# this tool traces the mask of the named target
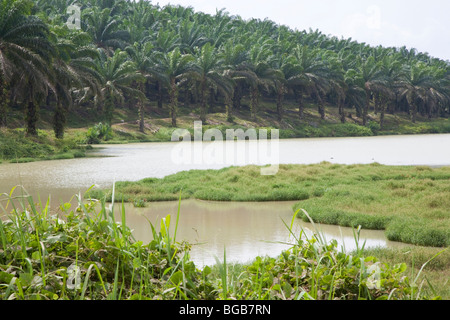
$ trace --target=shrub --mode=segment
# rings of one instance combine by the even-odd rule
[[[99,123],[93,127],[89,128],[86,134],[87,141],[85,141],[89,144],[97,144],[101,142],[102,141],[107,141],[112,139],[113,135],[110,125],[106,124],[105,125],[100,122],[101,123]]]

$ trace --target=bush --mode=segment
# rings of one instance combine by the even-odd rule
[[[337,137],[350,137],[369,136],[373,136],[374,134],[370,127],[366,127],[354,124],[348,123],[344,124],[338,124],[334,126],[333,127],[334,136]]]
[[[99,123],[93,127],[89,128],[87,133],[86,134],[87,141],[85,141],[89,144],[97,144],[101,142],[102,141],[107,141],[112,139],[113,135],[110,125],[106,124],[105,125],[100,122],[101,123]]]
[[[423,246],[438,247],[445,247],[450,245],[450,231],[446,230],[438,229],[432,226],[428,226],[419,219],[395,219],[386,227],[386,236],[389,240]]]

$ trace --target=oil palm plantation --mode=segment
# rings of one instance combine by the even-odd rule
[[[223,96],[230,97],[233,90],[232,80],[224,75],[225,65],[215,49],[210,43],[206,43],[201,49],[197,50],[195,57],[196,57],[195,66],[195,77],[199,84],[201,109],[200,118],[205,124],[208,107],[209,96],[212,90],[221,92]]]
[[[192,77],[194,71],[194,67],[193,63],[195,59],[191,54],[182,54],[178,47],[166,54],[159,52],[155,54],[155,71],[165,87],[168,89],[170,98],[170,113],[173,127],[177,127],[177,114],[178,104],[179,86],[185,82],[188,77]]]
[[[112,55],[116,49],[124,49],[128,44],[130,37],[129,33],[126,29],[121,29],[119,18],[112,15],[112,8],[108,8],[101,9],[95,6],[82,11],[82,28],[91,35],[93,41],[97,47],[105,50],[108,55]]]
[[[225,71],[224,70],[224,75],[229,78],[233,85],[232,92],[232,96],[226,97],[230,99],[226,102],[227,110],[227,119],[232,122],[233,116],[233,110],[241,108],[241,100],[244,86],[248,83],[256,83],[258,79],[257,75],[251,70],[246,67],[246,63],[248,55],[248,52],[243,44],[228,40],[220,49],[219,54],[223,62]]]
[[[113,112],[116,104],[122,104],[125,100],[126,97],[131,98],[145,99],[143,92],[138,89],[133,88],[132,84],[144,81],[144,78],[142,74],[138,72],[135,63],[130,60],[127,52],[117,49],[112,57],[108,57],[104,51],[99,48],[100,57],[97,63],[97,68],[102,77],[103,81],[101,90],[103,98],[101,105],[105,114],[105,121],[109,124],[111,124],[113,116]]]
[[[329,85],[327,81],[328,73],[328,69],[322,58],[320,49],[312,49],[306,46],[297,45],[293,50],[293,72],[287,80],[289,85],[295,92],[298,100],[298,110],[300,119],[304,117],[304,95],[309,94],[314,95],[318,103],[318,111],[323,119],[325,115],[322,96],[328,89]]]
[[[25,0],[0,0],[0,108],[0,117],[2,124],[6,125],[7,104],[2,102],[11,96],[7,89],[11,89],[12,99],[24,106],[27,130],[27,135],[37,135],[38,107],[50,90],[54,91],[53,78],[50,66],[54,52],[53,47],[49,39],[49,33],[47,25],[38,18],[31,15],[32,2]]]
[[[363,108],[362,113],[362,121],[364,126],[366,126],[368,122],[368,112],[370,108],[370,103],[372,99],[372,95],[381,94],[389,94],[389,84],[388,79],[382,67],[381,61],[377,61],[373,56],[369,56],[366,60],[360,62],[357,70],[363,80],[364,84],[365,95],[366,101]]]
[[[154,66],[155,64],[153,58],[153,45],[149,42],[145,43],[136,43],[132,46],[128,46],[126,50],[134,63],[135,63],[137,71],[141,74],[144,81],[140,82],[136,84],[140,92],[144,92],[145,90],[144,85],[156,74]],[[145,104],[147,100],[145,96],[139,95],[137,103],[138,103],[139,123],[139,130],[144,134],[145,118]]]
[[[256,78],[248,78],[250,87],[251,107],[250,105],[252,119],[255,120],[258,112],[259,106],[260,92],[261,88],[268,90],[274,84],[274,80],[282,77],[281,70],[273,69],[271,60],[274,58],[272,52],[272,41],[267,40],[262,43],[252,46],[249,51],[248,58],[246,62],[246,68],[256,75]]]

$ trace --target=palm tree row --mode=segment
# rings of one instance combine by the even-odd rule
[[[145,107],[153,99],[162,109],[167,98],[172,124],[176,128],[181,97],[185,107],[198,106],[199,118],[206,123],[208,111],[217,105],[223,105],[231,122],[234,110],[242,108],[242,98],[249,97],[251,117],[256,120],[259,116],[261,95],[275,99],[278,118],[281,122],[285,116],[285,99],[295,99],[298,106],[298,118],[304,118],[305,97],[315,101],[319,115],[325,119],[325,103],[338,108],[342,123],[346,121],[346,110],[355,110],[364,125],[368,125],[370,109],[379,115],[380,126],[384,125],[385,112],[408,112],[415,123],[418,112],[429,117],[447,115],[450,111],[450,63],[404,47],[394,48],[373,47],[347,39],[326,36],[318,31],[295,31],[268,20],[251,19],[246,21],[238,16],[231,16],[222,10],[213,15],[194,12],[192,8],[169,6],[161,8],[146,1],[104,0],[81,0],[76,2],[81,6],[81,30],[69,29],[65,24],[69,16],[66,8],[73,3],[68,0],[0,0],[0,125],[7,125],[8,104],[13,103],[21,105],[26,112],[27,134],[37,135],[36,125],[39,105],[54,105],[54,122],[55,136],[63,138],[66,114],[73,106],[96,109],[110,123],[114,108],[126,102],[136,105],[140,121],[140,130],[144,131]]]

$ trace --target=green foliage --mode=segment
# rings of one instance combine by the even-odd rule
[[[86,143],[89,144],[97,144],[101,142],[102,141],[107,141],[113,138],[113,133],[110,125],[106,124],[104,124],[100,122],[94,126],[88,129],[87,133],[86,134]]]
[[[320,223],[375,230],[386,230],[387,237],[391,240],[425,246],[447,247],[450,242],[450,221],[447,213],[450,202],[447,183],[450,178],[449,168],[411,167],[393,167],[376,164],[347,166],[327,163],[313,165],[280,165],[278,173],[274,176],[261,176],[260,167],[253,166],[224,168],[220,170],[194,170],[187,172],[182,172],[160,179],[146,179],[135,182],[117,182],[116,192],[123,200],[128,202],[177,200],[179,192],[183,190],[182,197],[216,201],[299,201],[294,208],[307,210],[312,218]],[[100,191],[92,190],[92,195],[98,198],[104,195],[111,201],[111,190]]]
[[[198,13],[189,8],[166,6],[162,8],[149,3],[121,1],[113,6],[106,6],[98,2],[84,1],[81,6],[82,30],[71,30],[65,25],[69,3],[64,1],[55,5],[51,0],[40,0],[35,3],[23,0],[2,0],[0,4],[1,20],[5,21],[0,28],[0,45],[4,47],[5,63],[0,69],[0,123],[8,126],[8,112],[16,105],[26,114],[27,132],[36,136],[40,113],[52,110],[52,126],[58,139],[63,137],[66,123],[74,109],[85,116],[86,111],[97,115],[109,125],[122,108],[131,108],[138,116],[141,133],[145,131],[144,118],[149,102],[156,97],[158,105],[157,115],[171,116],[172,127],[177,127],[178,114],[195,112],[204,122],[208,122],[207,113],[214,111],[226,113],[228,120],[237,120],[244,113],[254,121],[266,120],[266,114],[276,114],[282,137],[365,136],[388,132],[398,132],[400,128],[383,129],[389,127],[386,112],[410,114],[413,125],[418,120],[426,122],[425,118],[446,117],[450,111],[449,66],[445,61],[405,47],[374,47],[348,39],[327,36],[318,31],[296,31],[267,20],[252,19],[247,21],[223,12],[217,15]],[[307,121],[283,124],[288,117],[306,121],[305,105],[313,106],[322,121],[327,119],[325,106],[338,111],[341,124],[310,126]],[[448,123],[443,126],[411,126],[410,132],[430,133],[450,132]],[[25,71],[33,75],[27,83],[21,75]],[[262,100],[270,103],[263,115]],[[294,104],[299,112],[292,116]],[[375,115],[368,115],[373,108]]]
[[[180,208],[174,222],[170,214],[159,221],[159,229],[149,222],[153,239],[147,244],[133,240],[132,231],[126,226],[126,215],[123,207],[116,213],[114,203],[107,207],[105,201],[84,203],[79,197],[77,207],[73,209],[70,203],[61,204],[64,220],[50,214],[49,203],[36,205],[31,198],[8,197],[0,199],[7,204],[1,208],[7,219],[0,219],[0,300],[143,300],[148,299],[171,300],[208,300],[231,299],[260,300],[324,300],[389,299],[410,300],[435,298],[418,285],[420,274],[427,264],[438,257],[442,252],[437,254],[423,265],[418,275],[410,279],[405,273],[407,269],[404,263],[390,265],[364,253],[364,246],[352,255],[338,250],[336,241],[323,242],[319,232],[308,239],[301,231],[298,236],[289,229],[294,239],[292,247],[275,258],[258,257],[251,263],[238,268],[228,264],[225,249],[223,259],[215,266],[198,269],[189,257],[190,244],[176,242]],[[175,233],[171,235],[168,228],[175,222]],[[355,240],[358,241],[359,228],[355,233]]]

